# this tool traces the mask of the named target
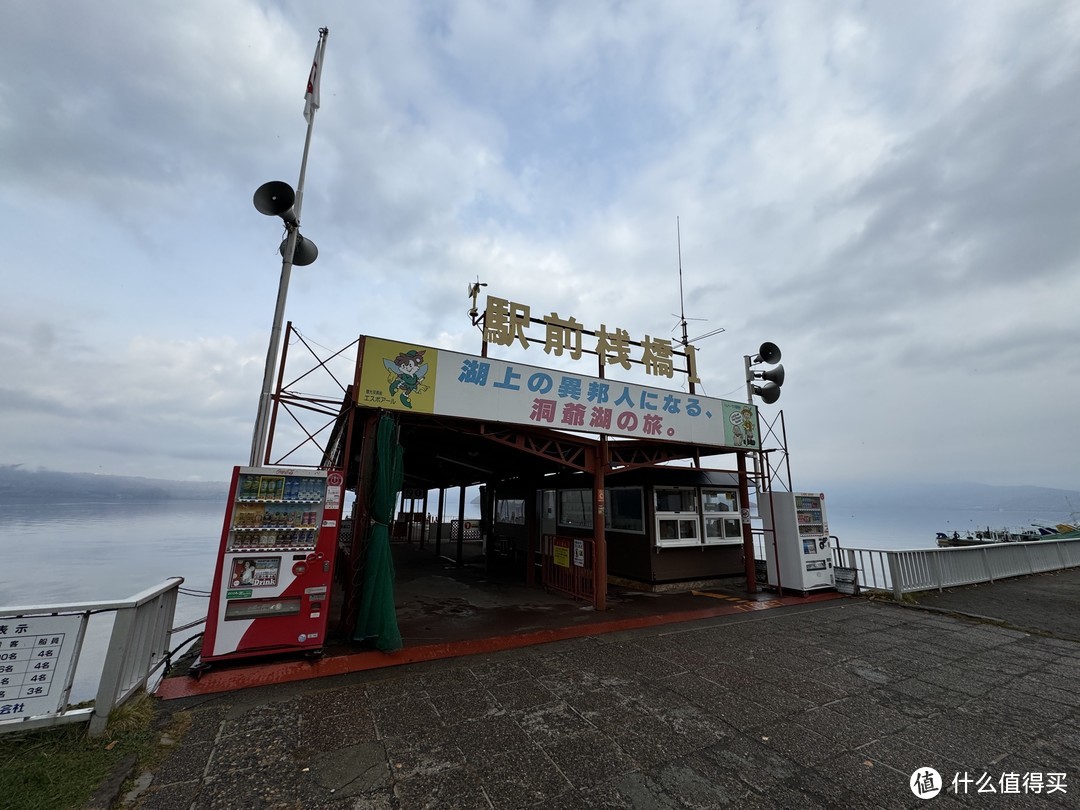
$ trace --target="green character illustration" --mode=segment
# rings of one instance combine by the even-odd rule
[[[391,397],[397,395],[401,403],[406,407],[411,409],[413,405],[409,398],[414,392],[428,390],[423,381],[428,372],[429,366],[423,362],[425,351],[411,349],[407,351],[399,353],[395,359],[383,358],[384,366],[392,375],[389,390]]]
[[[755,426],[752,411],[746,407],[741,408],[742,426],[745,439],[745,446],[755,446]]]

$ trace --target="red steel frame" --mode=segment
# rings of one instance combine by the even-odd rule
[[[542,583],[545,588],[558,591],[577,599],[594,602],[596,597],[595,552],[596,543],[592,537],[569,537],[546,534],[542,536]],[[583,566],[575,565],[573,552],[576,541],[584,544],[584,555]],[[565,549],[569,565],[564,567],[555,563],[555,548]]]
[[[342,401],[350,402],[353,385],[342,383],[328,364],[355,346],[362,354],[362,337],[323,358],[289,321],[286,328],[263,463],[270,466],[319,467],[334,461],[328,458],[330,429],[342,418]],[[594,524],[597,528],[588,556],[597,570],[606,570],[606,539],[604,535],[604,476],[614,462],[623,471],[630,468],[651,466],[670,459],[671,453],[663,446],[623,442],[609,443],[604,436],[596,448],[585,446],[569,437],[544,439],[521,432],[508,431],[499,426],[483,428],[485,437],[514,447],[520,451],[556,459],[569,468],[594,473]],[[771,490],[777,483],[792,491],[786,429],[782,410],[765,425],[764,433],[759,410],[758,434],[761,438],[761,449],[754,451],[738,451],[741,481],[751,482],[757,492]],[[278,416],[283,409],[305,437],[275,459],[273,449]],[[328,375],[343,396],[336,398],[296,392],[293,387],[321,369]],[[286,383],[284,378],[289,346],[295,338],[316,361],[315,365]],[[294,454],[313,445],[319,452],[320,463],[306,465],[291,459]],[[597,610],[603,610],[606,602],[606,578],[593,583],[592,600]],[[756,590],[751,539],[746,542],[748,590]],[[778,448],[764,449],[766,436],[777,440]],[[753,471],[745,471],[747,456],[755,461]],[[312,425],[302,417],[318,416],[318,422]],[[354,409],[349,409],[346,417],[351,423],[355,416]],[[349,458],[349,449],[347,445],[339,458]],[[604,373],[603,359],[598,357],[601,377]],[[347,430],[346,443],[351,442],[352,430]],[[359,373],[358,364],[353,362],[354,375]],[[487,345],[484,340],[482,353],[485,357]],[[749,502],[748,491],[741,495]]]

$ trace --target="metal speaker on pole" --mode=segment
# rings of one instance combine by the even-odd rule
[[[295,266],[306,266],[311,264],[318,258],[318,249],[314,242],[304,237],[298,233],[292,264]],[[282,241],[279,247],[279,253],[284,257],[288,239]]]
[[[769,342],[763,342],[759,348],[758,356],[754,361],[772,364],[778,363],[781,358],[781,352],[779,348],[776,344]]]
[[[253,203],[257,210],[264,215],[281,217],[286,223],[297,225],[294,209],[295,193],[288,183],[281,181],[270,181],[260,186],[256,191],[253,198]]]
[[[783,385],[785,377],[784,366],[779,364],[774,367],[761,372],[755,372],[756,377],[773,383],[778,387]]]
[[[781,392],[780,386],[770,381],[761,386],[753,386],[753,393],[760,398],[767,404],[773,404],[779,399]]]

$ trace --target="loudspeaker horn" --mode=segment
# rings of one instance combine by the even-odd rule
[[[774,367],[763,371],[755,372],[756,377],[773,383],[778,387],[783,385],[785,377],[784,366],[779,364]]]
[[[293,225],[297,224],[293,207],[295,202],[295,193],[290,185],[282,181],[270,181],[260,186],[256,191],[253,198],[253,204],[259,212],[269,216],[279,216],[285,221]]]
[[[773,404],[780,398],[781,390],[779,386],[772,382],[767,382],[761,386],[753,386],[753,393],[758,396],[767,404]]]
[[[298,233],[292,264],[295,266],[306,266],[311,264],[318,258],[318,249],[314,242],[304,237]],[[287,239],[282,241],[278,252],[284,257],[287,243]]]
[[[776,344],[769,342],[763,342],[759,348],[759,352],[756,361],[771,364],[777,363],[781,358],[781,352],[779,348]]]

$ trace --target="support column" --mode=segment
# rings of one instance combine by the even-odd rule
[[[358,463],[352,539],[349,552],[349,565],[345,577],[339,625],[340,632],[347,638],[351,638],[355,625],[360,596],[360,573],[366,560],[367,542],[370,525],[370,502],[372,495],[372,480],[374,468],[375,439],[379,416],[378,411],[369,411],[363,418],[361,440]]]
[[[605,523],[606,506],[605,501],[605,474],[607,466],[608,449],[606,436],[601,436],[600,443],[595,451],[594,464],[594,482],[593,515],[594,549],[593,569],[594,605],[595,610],[602,611],[606,609],[607,571],[607,557]]]
[[[532,588],[535,584],[535,573],[536,545],[543,529],[543,516],[544,496],[541,482],[541,486],[535,489],[531,513],[526,512],[526,535],[527,539],[526,556],[526,585]]]
[[[439,487],[438,512],[436,519],[435,556],[441,556],[442,531],[445,498],[445,487]]]
[[[737,456],[739,491],[741,506],[741,520],[743,539],[744,564],[748,593],[757,593],[755,555],[750,515],[750,502],[746,460],[744,451],[737,451]]]
[[[462,484],[460,488],[458,517],[459,529],[457,541],[456,556],[456,562],[459,567],[463,564],[463,540],[465,528],[465,511],[466,485]]]
[[[421,549],[425,548],[427,535],[430,524],[428,508],[429,508],[429,491],[425,489],[422,504],[423,521],[421,526],[420,547]]]

